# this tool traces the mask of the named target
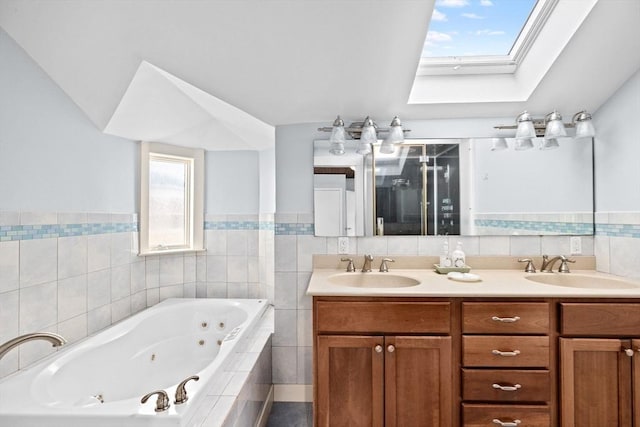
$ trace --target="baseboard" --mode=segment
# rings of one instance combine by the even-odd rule
[[[293,384],[274,384],[274,401],[281,402],[313,402],[313,385]]]
[[[255,426],[258,427],[266,427],[271,410],[274,399],[274,387],[272,386],[269,390],[269,392],[266,398],[259,416],[258,417]]]

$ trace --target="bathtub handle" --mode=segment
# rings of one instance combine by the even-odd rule
[[[156,403],[155,412],[162,412],[168,409],[170,405],[169,400],[167,393],[163,390],[159,390],[149,393],[141,398],[141,402],[142,404],[146,403],[149,398],[157,393],[158,397]]]
[[[188,399],[187,393],[186,390],[186,383],[190,381],[191,380],[198,381],[200,377],[196,376],[191,376],[182,381],[177,387],[176,390],[175,399],[174,403],[177,404],[181,404],[185,403]]]

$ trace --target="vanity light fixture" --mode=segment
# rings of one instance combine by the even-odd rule
[[[516,133],[515,137],[516,141],[515,150],[525,150],[533,148],[533,144],[532,139],[538,137],[545,137],[539,148],[545,150],[559,148],[558,138],[567,138],[567,133],[566,128],[576,128],[574,139],[591,138],[595,136],[595,130],[592,123],[592,116],[584,110],[574,114],[571,123],[563,123],[561,114],[556,110],[546,115],[544,119],[535,119],[525,110],[517,116],[515,125],[502,125],[494,126],[494,128],[499,130],[516,129]],[[495,148],[495,141],[491,151],[495,151],[504,148]]]
[[[497,151],[504,150],[508,148],[508,146],[507,142],[505,138],[492,138],[492,146],[491,151]]]
[[[335,155],[341,155],[345,153],[346,136],[349,135],[352,139],[359,140],[356,152],[365,155],[371,153],[371,144],[377,142],[378,134],[383,133],[389,133],[383,141],[380,149],[382,153],[392,153],[395,148],[395,144],[404,142],[404,133],[411,131],[408,129],[403,129],[400,119],[396,115],[392,120],[389,128],[379,128],[371,118],[367,116],[364,121],[351,123],[347,128],[344,123],[339,114],[333,123],[332,127],[320,127],[317,131],[327,132],[331,132],[330,143],[330,152]]]

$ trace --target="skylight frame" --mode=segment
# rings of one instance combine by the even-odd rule
[[[447,75],[492,74],[513,74],[526,56],[548,19],[559,0],[538,0],[522,28],[508,55],[489,55],[434,57],[421,57],[419,63],[416,76]]]

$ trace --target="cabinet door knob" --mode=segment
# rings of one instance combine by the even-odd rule
[[[493,316],[492,319],[494,321],[505,323],[514,323],[520,320],[521,319],[519,316],[509,317],[503,317]]]
[[[506,386],[495,383],[491,385],[494,389],[498,389],[502,391],[506,391],[510,392],[519,390],[522,386],[520,384],[516,384],[512,386]]]
[[[380,353],[384,350],[383,349],[381,345],[376,345],[374,348],[375,352]]]
[[[517,419],[513,421],[502,421],[499,419],[493,419],[492,421],[493,423],[503,427],[517,427],[521,422],[521,420]]]
[[[519,350],[507,351],[502,351],[495,349],[493,351],[492,349],[492,354],[504,357],[514,357],[519,355],[520,353],[520,351]]]
[[[633,357],[634,353],[634,350],[630,348],[624,350],[626,355],[630,357]]]
[[[389,345],[387,348],[388,352],[391,353],[395,351],[395,347],[393,345]]]

